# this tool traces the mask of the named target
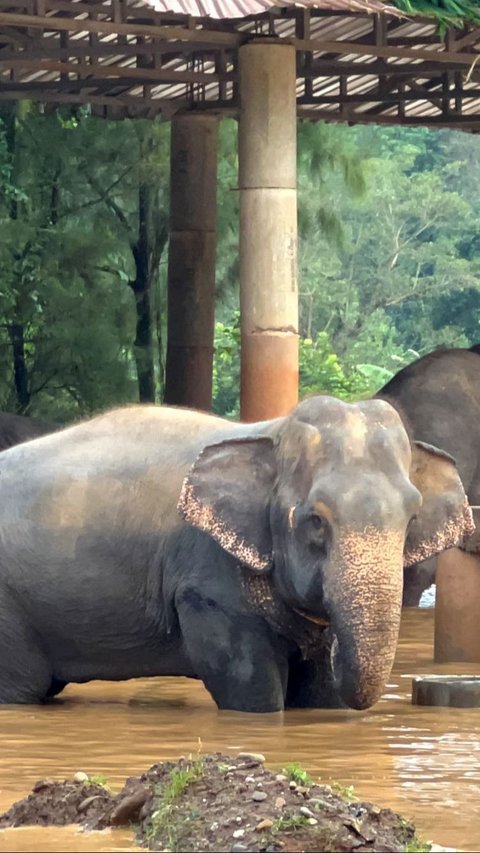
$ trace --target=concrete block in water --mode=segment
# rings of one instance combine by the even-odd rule
[[[462,708],[480,707],[480,676],[459,675],[455,676],[445,676],[432,675],[428,676],[417,677],[412,680],[412,704],[427,706],[438,706]]]

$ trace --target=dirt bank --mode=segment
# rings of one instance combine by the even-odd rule
[[[267,769],[262,756],[240,752],[236,757],[225,755],[199,755],[154,765],[140,777],[129,778],[120,794],[114,795],[100,778],[78,773],[73,780],[61,782],[42,780],[35,785],[32,793],[0,816],[0,828],[30,825],[63,825],[74,822],[88,829],[101,829],[110,826],[131,825],[140,843],[154,851],[224,851],[231,853],[266,851],[274,853],[322,851],[390,853],[431,849],[417,841],[413,825],[390,810],[356,801],[350,789],[337,789],[315,784],[297,765],[290,765],[280,774]]]

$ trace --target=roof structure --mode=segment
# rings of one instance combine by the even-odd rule
[[[298,116],[306,118],[349,122],[423,125],[476,131],[480,129],[480,28],[472,24],[448,31],[443,39],[433,18],[408,17],[376,0],[281,0],[281,5],[273,5],[271,0],[63,0],[0,0],[0,100],[31,99],[49,105],[68,104],[90,104],[93,112],[108,117],[147,117],[160,114],[167,119],[180,110],[208,110],[234,116],[238,110],[238,48],[251,39],[286,40],[297,48],[297,92]]]

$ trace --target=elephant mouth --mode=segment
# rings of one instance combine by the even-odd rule
[[[323,618],[309,612],[300,609],[294,608],[295,612],[303,618],[317,625],[324,627],[329,625],[331,623],[325,618]]]

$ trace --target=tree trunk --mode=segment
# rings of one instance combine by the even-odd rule
[[[140,402],[155,402],[155,378],[152,329],[153,325],[152,310],[152,281],[151,256],[152,252],[150,226],[151,206],[151,191],[149,185],[142,183],[139,187],[139,222],[137,243],[132,247],[135,262],[136,274],[135,279],[129,283],[135,296],[135,303],[137,319],[136,326],[136,336],[134,344],[134,355],[137,372]]]
[[[14,373],[14,381],[17,400],[17,411],[21,414],[25,413],[28,408],[30,401],[29,378],[25,359],[24,326],[20,323],[11,323],[8,328],[9,335],[12,346]]]
[[[17,405],[17,411],[21,414],[27,411],[30,401],[29,378],[25,355],[24,326],[18,304],[18,291],[13,315],[13,321],[8,326],[8,332],[12,348],[14,383]],[[4,118],[6,126],[6,141],[11,167],[11,178],[12,184],[16,184],[16,178],[20,168],[17,135],[17,105],[13,104]],[[9,216],[11,220],[16,221],[20,218],[20,206],[14,194],[11,196]],[[17,271],[16,274],[18,290],[21,290],[22,283],[21,278],[21,273]],[[16,263],[20,264],[20,257],[17,253],[14,257]]]

